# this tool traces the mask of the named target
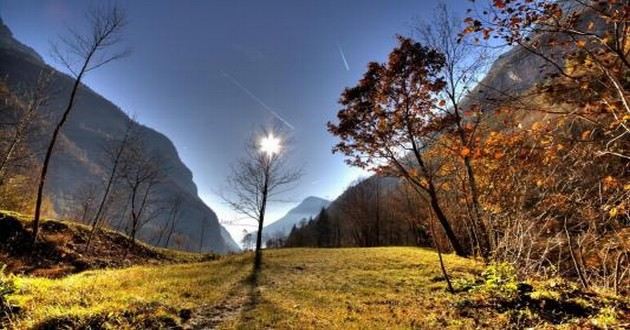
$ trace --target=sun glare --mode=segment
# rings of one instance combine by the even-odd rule
[[[280,143],[280,139],[276,137],[271,133],[269,135],[263,138],[262,139],[260,143],[260,150],[270,156],[272,156],[280,152],[281,147]]]

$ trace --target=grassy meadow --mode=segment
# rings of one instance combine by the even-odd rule
[[[192,328],[190,320],[204,319],[204,306],[217,316],[231,302],[233,311],[228,317],[215,319],[212,324],[224,329],[431,329],[439,328],[452,329],[486,328],[497,329],[530,327],[567,329],[587,327],[613,328],[624,326],[627,301],[602,295],[583,294],[570,283],[520,283],[503,267],[487,268],[473,260],[446,255],[445,261],[457,291],[454,295],[448,292],[439,268],[437,254],[429,249],[392,247],[386,248],[313,249],[282,249],[265,251],[263,268],[254,285],[251,279],[251,254],[244,254],[224,257],[214,261],[176,265],[136,266],[124,269],[89,271],[59,279],[17,276],[12,278],[17,291],[9,296],[9,301],[20,307],[10,326],[17,329],[94,328]],[[523,287],[531,289],[531,306],[520,305],[518,296]],[[549,307],[558,302],[555,313],[539,306],[542,301]]]

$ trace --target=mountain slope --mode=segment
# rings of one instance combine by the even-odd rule
[[[109,141],[122,138],[129,117],[116,106],[84,85],[79,90],[77,101],[62,132],[59,143],[53,156],[45,193],[53,200],[55,212],[63,214],[70,206],[68,200],[83,186],[91,182],[98,183],[106,172],[102,160],[105,156],[102,148]],[[164,135],[150,128],[138,124],[137,130],[141,136],[146,147],[152,153],[159,154],[163,162],[163,168],[168,169],[166,181],[160,186],[160,198],[166,199],[179,197],[184,201],[179,215],[177,233],[180,238],[180,247],[186,249],[197,249],[200,238],[198,229],[205,218],[208,223],[203,250],[224,253],[230,251],[235,244],[228,236],[221,235],[221,227],[214,212],[202,202],[198,196],[191,172],[182,162],[172,142]],[[37,53],[13,38],[10,29],[0,21],[0,76],[5,77],[8,85],[13,88],[33,86],[42,70],[52,70]],[[54,97],[43,111],[48,120],[58,118],[71,88],[72,78],[58,71],[54,71]],[[166,221],[166,215],[150,223],[140,234],[140,238],[149,239],[162,221]],[[37,141],[31,146],[33,150],[42,150],[43,141]]]
[[[330,201],[320,198],[311,196],[306,198],[297,206],[292,209],[284,216],[278,220],[264,227],[263,231],[266,237],[281,236],[288,236],[293,226],[299,224],[301,220],[315,217],[320,212],[322,208],[328,208]]]

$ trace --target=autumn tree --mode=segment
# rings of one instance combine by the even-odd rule
[[[262,242],[264,222],[268,203],[274,200],[280,193],[284,192],[297,182],[301,176],[301,170],[289,166],[287,159],[286,145],[281,145],[280,138],[275,136],[270,132],[262,132],[264,136],[258,141],[250,140],[246,146],[246,156],[233,165],[231,174],[228,178],[228,185],[234,194],[222,196],[226,202],[236,211],[256,221],[259,229],[256,234],[256,241],[254,265],[255,273],[260,269],[262,261]]]
[[[539,89],[551,96],[550,107],[543,107],[542,111],[561,116],[565,116],[594,125],[594,129],[602,132],[607,141],[601,150],[597,151],[596,155],[610,155],[630,160],[630,103],[628,99],[627,77],[630,67],[628,56],[630,52],[630,7],[623,1],[587,1],[575,0],[561,1],[541,0],[521,2],[493,0],[480,10],[476,7],[476,15],[466,18],[468,25],[463,34],[475,34],[487,39],[501,40],[508,45],[516,45],[542,59],[546,66],[547,82]],[[570,105],[565,108],[558,105]]]
[[[444,87],[438,95],[439,100],[435,107],[435,111],[441,113],[444,130],[441,134],[452,135],[453,139],[440,139],[439,142],[446,142],[440,148],[444,151],[450,151],[455,159],[460,158],[463,164],[468,195],[471,212],[475,245],[479,246],[481,254],[484,258],[488,257],[491,251],[491,244],[485,220],[482,215],[482,209],[479,199],[479,191],[473,163],[473,157],[476,146],[475,140],[478,126],[484,116],[480,104],[472,91],[477,85],[485,70],[490,57],[486,48],[475,45],[465,40],[461,40],[460,34],[463,28],[463,21],[452,14],[445,2],[440,2],[436,8],[432,19],[420,22],[417,28],[417,32],[422,43],[428,47],[438,51],[443,55],[444,59],[440,74],[444,82]],[[454,140],[456,143],[447,143]]]
[[[456,235],[448,218],[441,205],[438,189],[440,162],[426,160],[422,152],[431,144],[437,133],[444,129],[441,115],[435,112],[435,106],[439,101],[437,96],[444,88],[445,82],[441,74],[445,59],[441,53],[408,38],[398,37],[398,46],[390,53],[387,64],[372,62],[357,86],[344,90],[339,103],[344,107],[338,113],[338,123],[328,123],[329,131],[342,140],[332,150],[346,155],[349,164],[404,178],[416,188],[419,193],[427,194],[433,211],[444,230],[456,254],[462,256],[467,256],[471,253],[462,245]]]
[[[86,74],[125,55],[128,52],[117,49],[121,34],[126,22],[124,13],[117,7],[113,6],[105,8],[101,7],[86,13],[89,20],[89,29],[85,31],[70,30],[68,37],[61,39],[61,45],[54,46],[53,51],[57,58],[62,64],[74,77],[74,82],[61,116],[54,128],[50,142],[47,147],[43,160],[37,192],[34,216],[32,224],[33,245],[37,242],[41,210],[44,194],[44,188],[50,162],[60,133],[72,110],[83,79]]]

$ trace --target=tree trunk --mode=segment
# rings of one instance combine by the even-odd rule
[[[472,201],[472,206],[477,225],[481,233],[478,233],[477,238],[479,241],[480,248],[482,257],[487,260],[490,254],[491,248],[489,234],[485,225],[481,212],[476,182],[470,159],[467,155],[464,159],[464,163],[466,168],[469,186],[470,186]]]
[[[430,198],[430,203],[433,209],[438,220],[442,226],[446,235],[450,242],[453,249],[458,256],[465,257],[469,257],[469,252],[464,249],[461,245],[458,239],[452,229],[448,220],[442,210],[438,200],[437,194],[434,189],[432,184],[430,184],[428,191]]]
[[[76,78],[72,89],[68,103],[60,121],[57,124],[54,130],[44,158],[43,165],[41,170],[37,193],[34,216],[32,224],[32,239],[31,243],[33,249],[34,248],[38,235],[41,212],[41,208],[43,200],[43,191],[47,175],[49,165],[57,139],[60,132],[67,119],[69,114],[72,109],[81,80],[92,54],[90,54]]]
[[[263,186],[262,197],[262,202],[259,219],[255,253],[254,268],[254,272],[258,272],[260,270],[262,263],[262,233],[265,215],[268,191],[269,169],[270,163],[265,170],[265,181]]]
[[[109,195],[110,190],[116,175],[118,165],[125,145],[128,138],[129,132],[131,126],[130,124],[126,131],[120,146],[116,153],[116,154],[110,175],[102,198],[96,213],[92,221],[92,225],[91,229],[85,248],[85,252],[88,252],[91,241],[95,233],[105,204]]]

